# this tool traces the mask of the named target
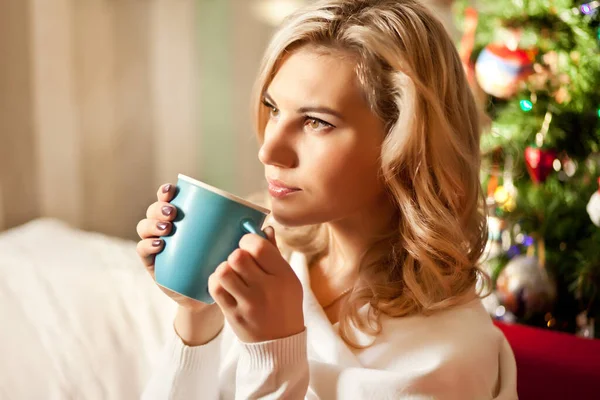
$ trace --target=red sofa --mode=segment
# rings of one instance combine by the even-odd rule
[[[506,324],[495,320],[494,324],[502,330],[514,351],[517,365],[517,381],[519,400],[525,400],[542,399],[547,400],[558,399],[563,400],[578,399],[600,399],[600,339],[586,339],[563,333],[556,332],[515,324]]]

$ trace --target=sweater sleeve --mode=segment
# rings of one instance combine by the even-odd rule
[[[277,340],[251,344],[241,343],[241,349],[236,372],[236,399],[288,399],[293,400],[305,398],[309,383],[309,371],[307,353],[307,338],[306,329],[303,332],[293,336]]]
[[[145,400],[155,400],[198,399],[215,400],[219,399],[219,370],[221,355],[221,346],[223,339],[223,329],[216,338],[203,346],[191,347],[185,345],[175,332],[172,333],[158,361],[157,367],[145,388],[141,398]]]

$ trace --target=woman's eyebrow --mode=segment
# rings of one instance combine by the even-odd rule
[[[308,113],[312,112],[317,113],[328,114],[333,116],[339,119],[344,119],[342,115],[338,112],[330,108],[322,106],[314,106],[312,107],[302,107],[297,110],[298,113]]]
[[[332,115],[333,116],[339,119],[344,119],[343,115],[339,112],[328,107],[322,106],[312,106],[308,107],[302,107],[296,110],[299,113],[307,113],[312,112]],[[275,107],[277,107],[277,105],[268,92],[264,92],[263,96],[266,101]]]
[[[277,105],[275,101],[272,98],[268,92],[265,92],[263,95],[263,97],[267,102],[276,107]]]

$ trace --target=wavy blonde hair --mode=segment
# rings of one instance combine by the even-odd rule
[[[260,103],[285,54],[307,44],[322,51],[351,54],[356,62],[356,75],[371,110],[385,123],[386,133],[381,152],[381,176],[396,207],[392,230],[379,238],[363,256],[359,269],[359,280],[342,307],[340,317],[340,334],[348,344],[361,347],[351,339],[351,324],[366,333],[376,335],[381,331],[380,314],[396,317],[432,313],[472,299],[481,294],[474,289],[478,277],[488,278],[477,266],[487,239],[484,197],[479,179],[480,159],[480,131],[477,108],[456,49],[442,24],[417,2],[409,0],[327,0],[314,3],[289,16],[274,36],[266,52],[257,80],[253,105],[259,142],[263,139],[269,111]],[[327,225],[297,228],[279,227],[278,234],[282,246],[306,253],[310,263],[327,253],[328,243]],[[359,311],[366,303],[371,306],[366,316]]]

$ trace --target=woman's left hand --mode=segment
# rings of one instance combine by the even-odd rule
[[[251,343],[280,339],[300,333],[305,329],[302,304],[303,296],[302,285],[287,261],[283,258],[276,245],[273,227],[266,227],[265,232],[269,240],[264,239],[254,234],[245,235],[241,240],[238,248],[229,256],[227,261],[222,263],[209,278],[209,292],[223,312],[225,317],[237,336],[242,342]]]

